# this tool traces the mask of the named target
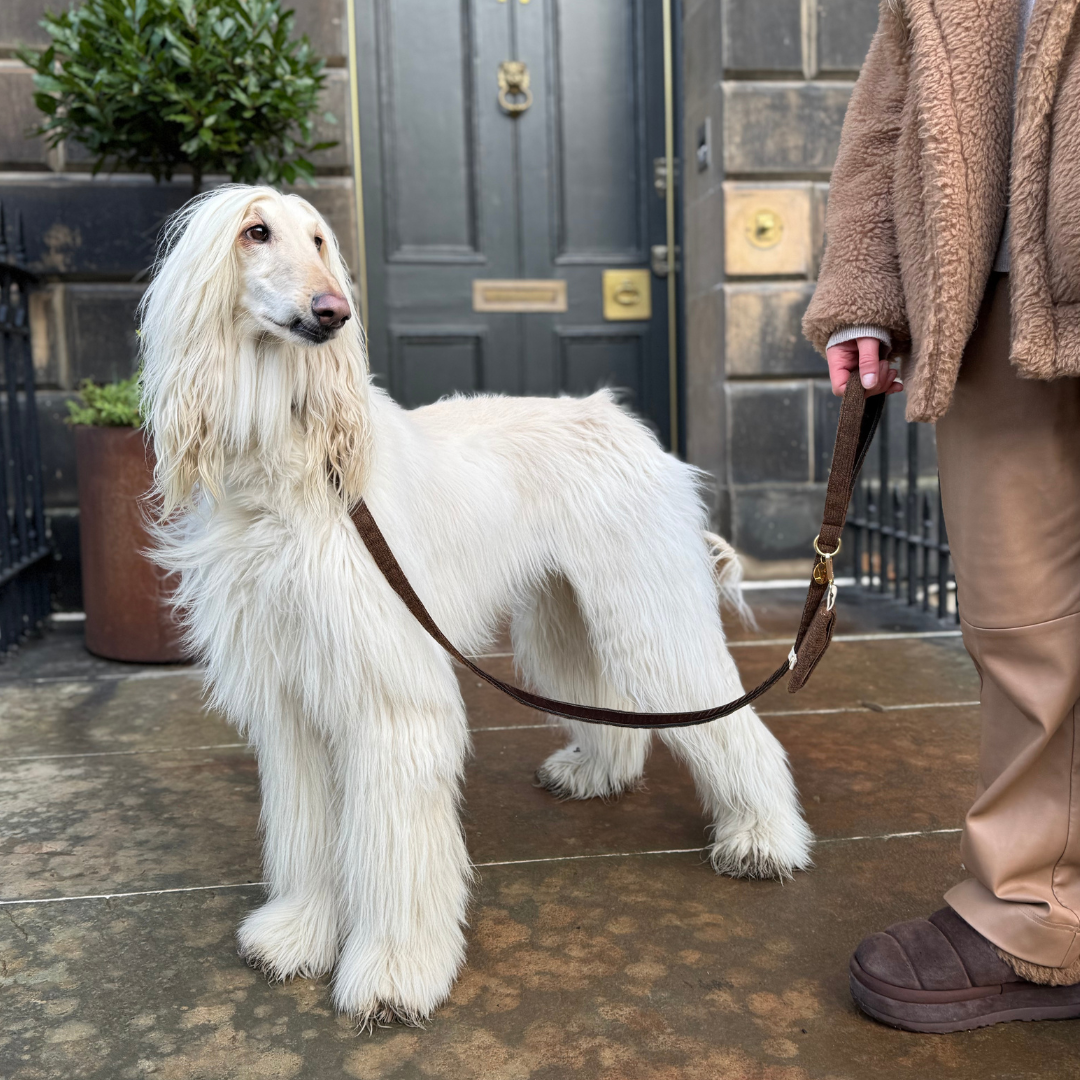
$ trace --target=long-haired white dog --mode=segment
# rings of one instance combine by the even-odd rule
[[[457,810],[469,728],[452,662],[422,630],[378,572],[347,514],[363,495],[418,593],[447,636],[465,652],[483,651],[507,615],[520,674],[537,692],[576,702],[645,711],[700,709],[737,697],[742,690],[720,626],[717,585],[696,471],[664,452],[649,431],[602,392],[580,400],[461,396],[408,412],[369,384],[362,333],[349,309],[350,279],[329,226],[306,201],[265,188],[231,186],[198,197],[171,223],[141,312],[145,407],[156,450],[161,564],[180,575],[175,601],[207,669],[211,700],[247,735],[258,755],[268,899],[238,930],[241,954],[277,978],[333,972],[334,1003],[361,1023],[392,1017],[416,1022],[445,1000],[462,961],[470,866]],[[784,751],[749,707],[725,720],[660,735],[691,771],[712,824],[711,862],[725,874],[781,877],[809,863],[810,833],[803,820]],[[552,791],[577,799],[632,789],[642,776],[651,733],[570,723],[568,745],[547,758],[538,775]]]

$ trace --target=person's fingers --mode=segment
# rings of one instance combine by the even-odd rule
[[[847,341],[827,349],[826,355],[833,393],[837,396],[843,396],[851,373],[858,368],[859,360],[858,347],[856,341]]]
[[[881,393],[886,394],[891,394],[903,391],[903,383],[898,370],[890,365],[886,364],[882,370],[879,380],[878,386],[871,394]]]
[[[862,337],[857,339],[859,358],[859,367],[861,382],[865,390],[874,390],[879,388],[882,362],[880,356],[880,343],[877,338],[869,337]]]
[[[891,392],[892,383],[899,378],[898,374],[886,359],[878,362],[875,385],[866,391],[867,396],[874,396],[879,394]]]

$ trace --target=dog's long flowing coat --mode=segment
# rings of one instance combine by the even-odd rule
[[[697,709],[733,698],[742,691],[721,630],[713,565],[695,471],[663,452],[651,434],[603,392],[584,399],[455,398],[406,412],[368,382],[362,335],[354,319],[335,331],[317,312],[321,296],[349,297],[349,278],[329,228],[308,203],[261,188],[228,187],[198,198],[173,222],[142,310],[145,404],[157,454],[161,564],[181,577],[176,599],[207,668],[211,699],[246,734],[257,751],[263,802],[264,863],[271,899],[247,917],[238,932],[242,953],[277,978],[334,971],[334,1002],[361,1022],[391,1016],[417,1021],[445,1000],[462,960],[470,866],[458,818],[459,789],[470,735],[454,669],[382,579],[354,530],[346,508],[363,494],[424,603],[449,637],[465,651],[483,651],[507,614],[520,674],[539,692],[568,700],[639,710]],[[809,863],[809,840],[782,748],[749,708],[723,721],[661,735],[692,773],[713,827],[711,854],[716,869],[733,874],[780,876]],[[570,743],[542,764],[539,777],[555,792],[578,798],[618,793],[642,777],[651,733],[570,724]]]

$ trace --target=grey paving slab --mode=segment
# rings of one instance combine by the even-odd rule
[[[838,602],[839,632],[920,632],[958,629],[952,621],[943,622],[937,619],[936,614],[848,586],[841,586]],[[778,588],[761,588],[766,582],[750,582],[745,596],[759,624],[757,632],[743,627],[735,620],[725,617],[725,628],[730,638],[737,639],[754,637],[756,633],[771,636],[794,635],[806,594],[806,585]]]
[[[204,709],[199,678],[182,675],[14,684],[3,687],[0,718],[0,898],[21,899],[186,887],[260,880],[257,777],[254,760],[225,721]],[[794,698],[778,690],[764,700],[762,712],[793,713],[766,718],[789,752],[809,822],[819,837],[831,837],[958,827],[975,785],[977,714],[973,708],[936,708],[879,712],[859,704],[872,696],[889,703],[975,693],[969,661],[953,640],[863,642],[835,647],[806,691]],[[643,788],[614,801],[563,802],[535,786],[535,769],[565,738],[555,729],[534,727],[543,719],[461,672],[476,751],[467,769],[464,818],[470,851],[477,862],[703,846],[707,842],[706,822],[688,774],[658,745],[649,759]],[[755,649],[739,649],[739,662],[751,668],[762,662]],[[501,676],[511,675],[512,662],[504,657],[489,661]],[[805,711],[821,705],[859,711],[819,714]]]
[[[915,710],[885,714],[870,712],[768,719],[768,723],[788,751],[808,821],[819,838],[958,827],[976,788],[978,712],[971,708]],[[470,851],[476,861],[699,846],[707,842],[706,825],[690,776],[660,744],[655,746],[646,765],[644,787],[612,801],[559,802],[532,784],[535,767],[561,740],[557,732],[525,730],[474,735],[476,755],[467,772],[465,812]]]
[[[783,682],[755,704],[761,714],[820,709],[832,709],[869,704],[870,708],[905,704],[978,700],[979,687],[977,674],[959,639],[953,638],[834,642],[805,687],[796,694],[789,694]],[[773,671],[784,656],[783,646],[766,645],[733,649],[744,685],[753,686]]]
[[[0,762],[15,757],[163,749],[235,743],[242,740],[224,718],[206,707],[200,671],[157,667],[98,676],[77,674],[40,681],[29,679],[0,681]],[[458,672],[463,691],[469,698],[469,721],[476,729],[544,723],[544,717],[493,691],[461,667]],[[514,680],[513,661],[502,656],[483,660],[486,667],[503,679]],[[478,695],[471,693],[475,686],[488,692]]]
[[[10,758],[62,754],[87,754],[235,743],[242,740],[218,715],[207,712],[204,704],[201,678],[186,673],[155,676],[120,679],[74,679],[43,683],[23,682],[0,685],[0,767]]]
[[[0,1073],[11,1080],[167,1078],[362,1078],[366,1080],[568,1080],[830,1080],[1065,1077],[1073,1074],[1080,1047],[1080,1023],[1015,1024],[956,1036],[919,1037],[882,1028],[855,1012],[847,993],[845,966],[851,946],[864,932],[933,906],[955,873],[953,845],[941,838],[826,845],[814,871],[784,886],[720,879],[688,855],[494,868],[483,871],[469,930],[469,962],[448,1003],[423,1031],[394,1027],[356,1036],[344,1020],[331,1014],[325,983],[271,985],[237,959],[231,938],[236,921],[258,898],[256,891],[177,895],[10,909],[0,919],[5,1004]]]
[[[969,708],[926,708],[882,713],[868,712],[767,718],[767,723],[787,750],[809,822],[819,838],[959,827],[977,789],[979,709]]]
[[[115,678],[143,672],[161,672],[171,669],[184,669],[191,665],[163,665],[145,666],[105,660],[90,653],[85,649],[82,622],[61,621],[54,622],[45,634],[34,636],[0,661],[0,688],[12,681],[84,678]]]
[[[144,890],[260,879],[257,828],[259,805],[255,760],[245,749],[37,760],[0,765],[0,895],[6,900]]]
[[[160,728],[147,722],[142,752],[131,749],[140,728],[116,727],[113,741],[99,744],[126,747],[119,752],[0,761],[0,896],[10,899],[133,891],[259,880],[258,787],[254,760],[246,750],[160,750]],[[884,714],[864,712],[772,718],[768,721],[788,749],[811,827],[824,838],[958,826],[975,785],[977,721],[974,709],[932,709]],[[651,753],[642,788],[610,801],[559,801],[535,784],[535,769],[565,738],[555,729],[512,728],[474,733],[474,752],[466,773],[464,821],[470,851],[475,862],[577,856],[584,854],[699,847],[707,842],[707,827],[689,774],[658,744]],[[496,695],[487,686],[467,691],[471,701]],[[157,715],[170,716],[174,702],[163,699]]]

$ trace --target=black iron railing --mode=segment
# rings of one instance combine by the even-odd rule
[[[51,550],[44,514],[42,469],[29,324],[29,295],[35,279],[25,268],[25,247],[21,215],[16,215],[14,247],[9,248],[2,204],[0,204],[0,452],[0,656],[47,619],[50,607],[48,573]]]
[[[959,621],[955,584],[937,474],[927,475],[920,458],[920,424],[906,424],[906,466],[902,479],[894,477],[888,408],[885,410],[875,442],[877,449],[869,455],[852,501],[844,543],[850,545],[855,581],[859,585],[937,614],[938,618]]]

